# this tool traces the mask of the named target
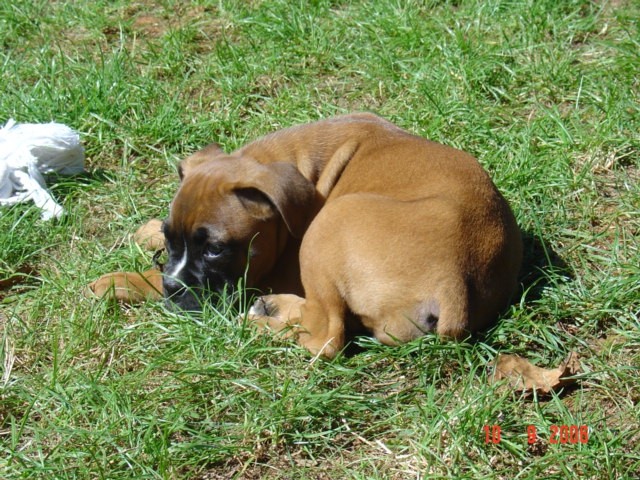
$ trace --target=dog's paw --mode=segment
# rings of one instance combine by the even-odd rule
[[[260,325],[266,325],[268,320],[274,312],[271,305],[266,297],[258,297],[251,306],[248,311],[240,313],[237,318],[240,321],[248,320],[253,323]]]
[[[124,273],[119,272],[106,274],[86,286],[83,292],[85,297],[90,298],[111,298],[120,301],[127,301],[130,295],[127,287],[126,276]]]
[[[164,247],[165,239],[162,229],[162,221],[157,219],[152,219],[140,227],[138,229],[133,235],[133,240],[139,245],[145,249],[151,251],[158,250]]]
[[[112,299],[121,302],[130,304],[162,298],[161,274],[159,271],[151,270],[143,273],[129,272],[118,272],[106,274],[86,286],[83,292],[84,296],[90,298],[101,298]]]
[[[267,328],[271,330],[279,331],[298,324],[301,317],[301,308],[304,303],[304,299],[295,295],[284,294],[278,295],[268,295],[260,297],[256,300],[247,313],[246,318],[257,325],[261,328]]]
[[[270,317],[276,316],[278,310],[277,306],[269,300],[269,296],[263,296],[258,298],[250,308],[248,312],[248,317],[255,317],[259,316]]]

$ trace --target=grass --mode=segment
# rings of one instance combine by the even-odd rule
[[[80,131],[87,153],[87,176],[59,181],[52,190],[70,214],[60,222],[42,223],[35,211],[23,205],[0,213],[0,478],[400,479],[411,478],[639,478],[640,371],[640,210],[639,5],[632,1],[327,1],[84,1],[68,2],[0,0],[0,121],[63,122]],[[394,349],[360,338],[357,353],[314,363],[302,349],[258,334],[237,321],[233,303],[224,300],[200,317],[179,316],[152,302],[132,308],[79,298],[82,286],[109,270],[146,268],[152,260],[131,243],[127,234],[150,217],[164,217],[177,184],[176,163],[180,158],[214,140],[230,150],[274,129],[354,110],[373,110],[415,133],[475,153],[510,201],[527,241],[522,293],[497,326],[476,342],[454,343],[431,337]],[[488,383],[489,364],[499,352],[524,355],[540,366],[555,367],[571,351],[579,353],[582,371],[576,388],[545,398],[527,398]],[[552,444],[550,425],[589,425],[588,444]],[[484,426],[500,425],[502,436],[499,444],[485,444]],[[533,446],[527,443],[527,426],[536,425],[540,438]]]

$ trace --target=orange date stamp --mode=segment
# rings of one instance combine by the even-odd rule
[[[589,439],[589,427],[586,425],[551,425],[548,434],[548,440],[550,444],[587,444]],[[502,439],[502,430],[500,425],[484,425],[483,430],[485,444],[499,444]],[[532,425],[528,425],[526,429],[527,439],[528,444],[534,444],[539,440],[539,435],[536,426]],[[541,433],[540,437],[544,437]]]

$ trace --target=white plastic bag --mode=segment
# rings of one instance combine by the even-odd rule
[[[56,123],[40,124],[18,124],[11,118],[0,131],[0,205],[10,205],[31,200],[42,210],[42,218],[46,220],[60,217],[64,212],[63,208],[54,200],[46,187],[46,183],[43,175],[54,173],[69,175],[84,172],[84,148],[80,145],[79,134],[65,125]]]

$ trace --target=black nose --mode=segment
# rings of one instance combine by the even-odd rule
[[[182,296],[187,292],[187,288],[185,284],[180,279],[172,277],[166,276],[162,280],[162,286],[164,293],[165,298],[170,299],[176,301],[175,298]]]
[[[166,305],[171,309],[176,309],[180,311],[191,312],[198,312],[202,310],[202,303],[201,295],[197,295],[197,292],[201,292],[201,290],[188,287],[180,280],[172,277],[164,277],[163,282],[164,295]]]
[[[179,280],[175,278],[166,276],[163,279],[164,296],[169,299],[179,296],[183,295],[185,293],[186,289],[185,285]]]

